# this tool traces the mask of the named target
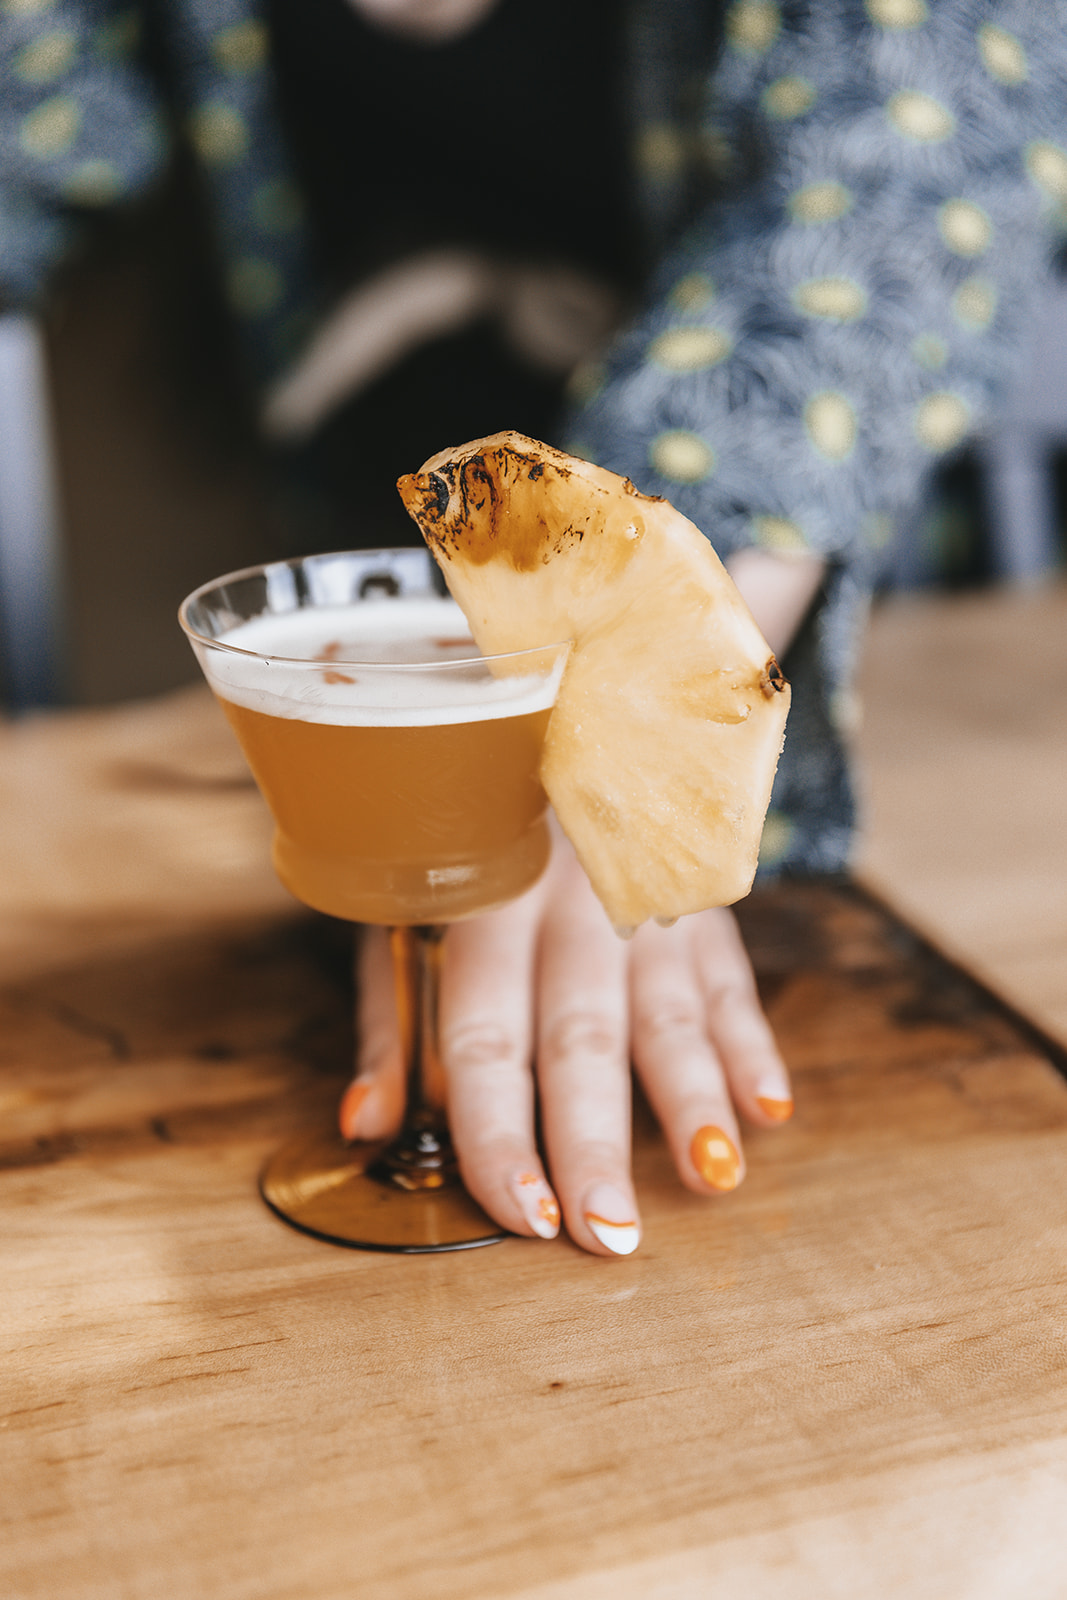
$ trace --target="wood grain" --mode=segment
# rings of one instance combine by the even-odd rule
[[[0,977],[35,971],[100,947],[133,948],[150,932],[285,910],[294,904],[269,867],[269,818],[217,704],[203,685],[152,700],[89,711],[46,713],[0,726]]]
[[[0,1592],[6,1600],[154,1600],[162,1592],[232,1600],[650,1600],[740,1592],[749,1600],[1061,1600],[1067,1589],[1067,1351],[1065,1347],[1067,1092],[1044,1051],[981,991],[863,898],[840,886],[799,886],[751,901],[745,919],[768,1005],[798,1079],[795,1122],[748,1138],[749,1177],[737,1193],[704,1203],[678,1188],[650,1122],[639,1114],[636,1159],[647,1237],[636,1257],[603,1262],[568,1246],[516,1240],[469,1256],[394,1260],[329,1249],[290,1232],[259,1205],[254,1175],[280,1136],[334,1104],[350,1048],[348,952],[341,929],[294,909],[267,865],[268,823],[213,703],[202,690],[150,702],[0,727]],[[877,618],[868,663],[872,828],[867,873],[968,961],[1028,981],[1057,940],[1062,745],[1057,694],[1032,695],[1035,673],[1062,659],[1062,599],[1051,595],[899,604]],[[1051,968],[1042,991],[1001,984],[1018,1001],[1052,993]]]
[[[350,1045],[347,953],[334,924],[278,910],[143,925],[124,945],[19,967],[1,989],[3,1356],[0,1381],[0,1593],[15,1600],[153,1600],[162,1592],[224,1600],[459,1600],[698,1596],[743,1583],[749,1595],[998,1598],[1022,1569],[1028,1594],[1052,1600],[1067,1588],[1061,1513],[1067,1502],[1067,1358],[1062,1331],[1067,1240],[1067,1087],[1043,1056],[991,999],[851,889],[823,884],[774,891],[748,903],[744,919],[770,1011],[798,1077],[795,1123],[748,1139],[749,1178],[738,1192],[706,1203],[680,1189],[644,1112],[638,1118],[636,1162],[647,1242],[627,1261],[592,1259],[565,1242],[516,1241],[458,1257],[384,1258],[323,1247],[288,1230],[261,1207],[253,1186],[258,1165],[284,1130],[334,1103]]]

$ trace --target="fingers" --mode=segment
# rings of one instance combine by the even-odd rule
[[[665,929],[646,924],[628,945],[617,938],[568,846],[562,845],[540,885],[501,911],[453,926],[445,941],[439,1036],[448,1083],[450,1124],[464,1183],[491,1216],[516,1233],[554,1238],[563,1215],[574,1242],[594,1253],[627,1255],[639,1244],[640,1224],[630,1173],[630,1051],[685,1184],[702,1195],[736,1188],[745,1171],[735,1108],[756,1125],[773,1126],[793,1112],[789,1078],[763,1010],[736,922],[728,911],[705,912]],[[346,1138],[385,1138],[399,1127],[405,1088],[388,942],[383,930],[365,929],[359,945],[358,1072],[342,1103],[340,1121]],[[548,1181],[536,1147],[533,1055],[535,1030],[543,1135],[553,1182]]]
[[[647,926],[639,931],[633,943],[630,983],[635,1064],[654,1110],[663,1127],[683,1181],[697,1193],[735,1189],[745,1174],[744,1160],[734,1106],[754,1122],[767,1126],[787,1119],[793,1108],[788,1076],[761,1008],[748,959],[731,913],[714,911],[686,918],[668,930]]]
[[[794,1108],[790,1078],[760,1001],[752,968],[734,915],[727,910],[717,910],[689,919],[696,971],[705,997],[708,1031],[725,1069],[733,1100],[746,1117],[757,1125],[770,1126],[788,1120]]]
[[[405,1090],[403,1057],[397,1017],[393,973],[387,933],[383,928],[363,927],[356,938],[356,1034],[357,1042],[356,1075],[340,1103],[339,1120],[342,1136],[348,1139],[373,1140],[387,1137],[397,1132],[402,1118]]]
[[[630,1254],[639,1244],[640,1224],[630,1173],[631,1107],[627,981],[628,947],[614,933],[585,876],[569,851],[561,851],[550,882],[540,948],[538,1072],[544,1134],[553,1176],[570,1235],[578,1244],[596,1254]]]
[[[692,958],[690,928],[681,921],[669,930],[647,925],[635,936],[630,980],[633,1021],[634,1061],[648,1098],[670,1144],[679,1173],[687,1186],[699,1193],[734,1189],[745,1175],[740,1139],[723,1066],[709,1037],[705,999]]]
[[[498,912],[453,925],[446,937],[438,1040],[448,1080],[449,1122],[463,1180],[469,1191],[499,1223],[517,1233],[552,1238],[559,1232],[560,1208],[543,1168],[534,1137],[534,1090],[531,1070],[535,957],[544,893],[541,885]]]

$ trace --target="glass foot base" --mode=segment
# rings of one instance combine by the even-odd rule
[[[472,1248],[497,1243],[508,1237],[459,1186],[410,1193],[366,1174],[384,1147],[377,1144],[348,1145],[332,1130],[308,1132],[291,1139],[270,1157],[260,1176],[260,1193],[272,1211],[291,1226],[322,1241],[352,1248],[399,1253],[429,1253]]]

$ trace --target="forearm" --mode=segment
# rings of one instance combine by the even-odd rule
[[[784,655],[815,599],[825,575],[826,564],[820,557],[803,552],[791,557],[779,556],[750,547],[736,552],[727,559],[726,566],[773,652],[780,658]]]

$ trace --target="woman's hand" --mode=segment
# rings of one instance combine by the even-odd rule
[[[735,1188],[745,1173],[735,1110],[758,1127],[780,1123],[793,1111],[789,1078],[758,999],[750,965],[731,912],[715,910],[684,918],[669,930],[645,924],[628,943],[617,938],[568,844],[558,839],[549,869],[532,891],[504,909],[451,927],[445,940],[440,1023],[441,1053],[448,1079],[449,1120],[465,1186],[494,1219],[514,1233],[554,1237],[562,1219],[575,1242],[595,1254],[629,1254],[640,1241],[640,1221],[630,1173],[630,1058],[668,1140],[683,1184],[704,1196]],[[399,1125],[404,1091],[386,935],[368,928],[360,944],[358,1071],[340,1107],[344,1136],[372,1140],[391,1135]],[[535,1095],[539,1105],[546,1161],[543,1165],[534,1136]]]

